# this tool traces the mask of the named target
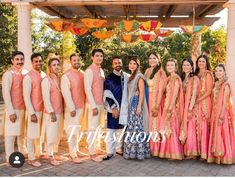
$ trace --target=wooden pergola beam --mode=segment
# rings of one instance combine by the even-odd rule
[[[131,5],[133,12],[133,17],[135,18],[137,15],[137,5],[133,5],[132,7]]]
[[[209,12],[216,7],[218,6],[216,5],[210,5],[208,8],[201,13],[200,14],[198,17],[203,17],[207,15],[208,13]]]
[[[164,25],[161,27],[178,27],[181,25],[192,25],[192,19],[190,18],[176,17],[178,18],[164,18],[163,22],[162,19],[157,18],[153,18],[145,17],[147,18],[136,17],[135,20],[142,22],[150,20],[154,20],[161,21],[161,23]],[[213,22],[219,19],[219,17],[207,17],[209,18],[196,19],[195,21],[195,25],[205,25],[209,26],[213,24]],[[125,20],[125,17],[119,18],[111,18],[111,17],[107,19],[108,21],[106,27],[110,27],[114,26],[114,23],[116,23],[122,20]],[[77,27],[78,27],[82,28],[86,26],[85,25],[77,19],[67,19],[67,20],[72,22],[76,22]],[[64,20],[62,19],[54,19],[56,18],[50,19],[49,17],[48,21],[53,21]]]
[[[103,18],[104,15],[105,17],[104,10],[102,7],[103,6],[94,6],[95,13],[97,17]]]
[[[84,5],[83,7],[82,5],[83,9],[89,14],[89,17],[90,15],[93,19],[95,16],[94,8],[93,10],[92,7]]]
[[[159,18],[163,18],[161,17],[166,16],[167,11],[169,7],[168,5],[162,5],[161,10],[158,16]]]
[[[64,12],[62,12],[60,8],[56,7],[52,7],[48,6],[50,7],[43,7],[46,8],[53,13],[57,15],[56,16],[60,17],[61,18],[68,18],[68,16],[66,16]]]
[[[45,12],[50,15],[55,16],[62,18],[67,18],[65,16],[56,10],[49,6],[50,7],[46,7],[42,6],[44,7],[39,7],[39,9]]]
[[[218,6],[214,4],[215,5],[199,5],[195,10],[195,18],[201,18],[207,15],[208,13],[209,12],[214,8]],[[193,11],[190,15],[191,18],[193,15]]]
[[[165,17],[168,18],[173,14],[177,7],[177,5],[170,5],[166,13]]]
[[[69,4],[71,6],[91,5],[158,5],[167,5],[172,4],[170,5],[185,4],[202,4],[209,5],[214,4],[221,5],[228,1],[229,0],[180,0],[182,1],[176,0],[170,0],[166,1],[160,0],[144,0],[146,1],[140,0],[127,0],[129,1],[123,0],[101,0],[103,1],[97,0],[92,0],[88,1],[80,0],[33,0],[24,0],[25,2],[29,2],[37,6],[65,6]],[[14,1],[12,0],[1,0],[4,2],[12,2]],[[14,3],[15,1],[19,2],[22,2],[22,0],[15,0]]]

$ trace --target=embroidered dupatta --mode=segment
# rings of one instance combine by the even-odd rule
[[[144,95],[143,101],[142,104],[142,109],[143,123],[144,131],[147,132],[149,131],[149,120],[148,113],[147,98],[148,94],[145,93],[146,91],[146,83],[144,77],[142,73],[137,73],[134,79],[129,83],[128,88],[129,86],[128,98],[129,108],[135,95],[137,95],[138,91],[138,82],[140,78],[144,79],[145,84]]]
[[[163,94],[165,90],[167,83],[167,77],[163,69],[161,67],[158,72],[155,75],[153,79],[154,80],[153,93],[152,98],[149,99],[152,99],[152,108],[151,107],[150,110],[151,113],[151,109],[154,109],[155,106],[156,108],[156,104],[158,101],[158,97],[160,93],[161,92],[162,92],[162,98],[160,103],[159,110],[162,108],[160,108],[164,97],[163,96],[165,94]],[[159,130],[158,120],[159,120],[158,116],[156,117],[152,117],[154,118],[153,123],[153,128],[156,128],[154,129]]]
[[[218,97],[217,100],[214,100],[214,92],[213,95],[213,108],[212,115],[213,119],[212,120],[213,129],[212,131],[214,136],[212,142],[212,154],[217,157],[219,157],[223,156],[225,152],[223,136],[221,135],[223,134],[222,129],[222,124],[220,125],[219,121],[220,115],[222,111],[223,102],[224,98],[224,91],[226,86],[228,86],[230,90],[228,99],[226,105],[226,110],[228,115],[229,123],[230,126],[231,124],[233,137],[234,137],[234,125],[233,127],[234,122],[234,118],[232,104],[231,100],[232,98],[232,93],[230,84],[227,82],[226,82],[222,84],[222,85],[219,89],[218,93]],[[234,145],[234,143],[230,143],[232,144],[233,147]],[[235,147],[231,148],[234,149],[234,148]]]
[[[182,123],[183,119],[184,104],[184,100],[182,84],[181,78],[176,74],[176,76],[168,78],[168,84],[166,85],[170,85],[170,90],[169,97],[165,99],[171,100],[174,95],[175,83],[177,80],[179,83],[179,88],[177,96],[175,105],[176,109],[176,114],[179,120],[179,126]],[[161,130],[160,132],[165,132],[166,137],[170,137],[172,132],[171,128],[171,124],[172,114],[169,120],[167,117],[168,112],[167,110],[169,106],[168,104],[166,109],[164,105],[163,117],[162,115],[163,119],[164,131]],[[168,102],[170,101],[166,101],[164,102]]]
[[[186,87],[184,102],[184,107],[183,120],[181,124],[180,133],[180,140],[182,144],[184,144],[187,138],[187,122],[189,118],[188,117],[188,112],[190,105],[192,97],[192,95],[195,83],[197,82],[196,99],[199,95],[200,86],[199,79],[197,76],[196,76],[192,77],[191,77],[189,82],[187,86]],[[193,107],[193,108],[197,107],[196,109],[196,113],[192,113],[197,115],[195,116],[198,117],[198,106],[196,106],[196,102]]]

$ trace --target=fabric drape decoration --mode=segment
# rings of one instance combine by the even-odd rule
[[[132,43],[137,41],[138,39],[138,35],[130,34],[123,34],[121,38],[123,38],[121,39],[127,43]]]
[[[140,37],[139,38],[144,41],[147,42],[155,40],[157,37],[157,35],[153,34],[142,34],[138,36]]]
[[[160,29],[161,25],[162,26],[161,22],[157,21],[152,21],[154,20],[151,21],[141,22],[140,29],[144,31],[150,32],[151,31],[155,31],[159,29]]]
[[[63,21],[52,21],[46,24],[51,28],[51,29],[56,31],[61,32],[63,31]]]
[[[104,26],[107,22],[107,20],[96,19],[84,18],[82,19],[81,20],[84,25],[85,25],[89,28],[99,28]]]
[[[179,27],[184,31],[182,32],[190,34],[197,33],[201,32],[200,33],[206,32],[205,31],[209,28],[206,26],[194,26],[194,29],[193,26],[186,26],[183,25]]]
[[[174,31],[170,30],[165,30],[159,29],[153,32],[159,37],[167,37],[171,35]]]
[[[73,27],[72,31],[71,31],[73,34],[81,36],[86,34],[89,30],[88,28],[83,28]]]
[[[113,36],[114,35],[114,31],[95,31],[97,32],[93,32],[92,35],[99,39],[104,40],[109,38]]]
[[[121,31],[125,31],[130,32],[138,29],[139,27],[139,22],[134,20],[131,21],[123,20],[122,21],[116,24],[116,25]]]

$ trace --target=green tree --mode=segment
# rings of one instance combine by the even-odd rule
[[[202,51],[208,51],[210,52],[209,59],[213,69],[218,63],[225,63],[226,57],[226,32],[223,26],[221,26],[221,27],[215,30],[208,30],[204,33],[202,35]]]
[[[37,9],[36,9],[32,11],[32,51],[35,52],[41,53],[44,59],[48,59],[47,58],[50,53],[60,56],[62,56],[63,52],[63,34],[52,30],[46,24],[46,18],[50,17],[49,16],[41,11]],[[44,62],[43,68],[45,71],[46,63],[46,62]]]
[[[84,69],[88,67],[91,63],[91,51],[96,48],[98,47],[99,43],[101,43],[102,42],[98,39],[92,36],[91,33],[95,30],[90,30],[86,35],[82,36],[76,36],[75,44],[77,49],[76,51],[80,53],[83,63],[83,64],[82,68]]]
[[[178,66],[181,70],[182,60],[190,55],[191,47],[191,36],[187,34],[176,31],[170,36],[165,38],[161,38],[154,41],[148,43],[144,42],[138,42],[127,44],[129,43],[122,42],[120,38],[116,36],[104,41],[96,39],[90,34],[86,36],[82,37],[76,36],[76,43],[77,48],[81,53],[82,57],[85,62],[84,69],[91,63],[90,58],[91,51],[95,48],[102,48],[105,53],[105,57],[102,66],[104,69],[106,74],[111,72],[111,60],[113,56],[121,56],[124,64],[125,70],[128,70],[128,56],[133,55],[138,55],[141,61],[142,71],[144,72],[148,66],[148,62],[147,57],[150,51],[154,51],[158,52],[161,56],[163,68],[164,67],[168,58],[172,57],[178,60]],[[211,51],[210,61],[213,67],[219,62],[225,62],[226,47],[226,35],[225,31],[222,27],[216,30],[209,30],[202,34],[202,51],[206,50]]]
[[[0,64],[1,62],[0,71],[0,76],[2,75],[4,71],[8,68],[11,63],[11,60],[10,62],[12,52],[16,50],[17,46],[17,20],[16,11],[15,7],[9,5],[1,4],[0,5],[0,49]]]

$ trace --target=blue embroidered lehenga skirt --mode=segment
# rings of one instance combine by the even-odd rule
[[[149,142],[147,142],[149,134],[147,133],[144,134],[143,119],[143,118],[142,114],[138,115],[136,114],[136,110],[138,102],[138,95],[135,95],[133,98],[131,103],[129,107],[129,113],[128,117],[127,126],[124,139],[123,152],[123,157],[126,159],[137,159],[142,160],[146,158],[150,158],[150,149]]]

